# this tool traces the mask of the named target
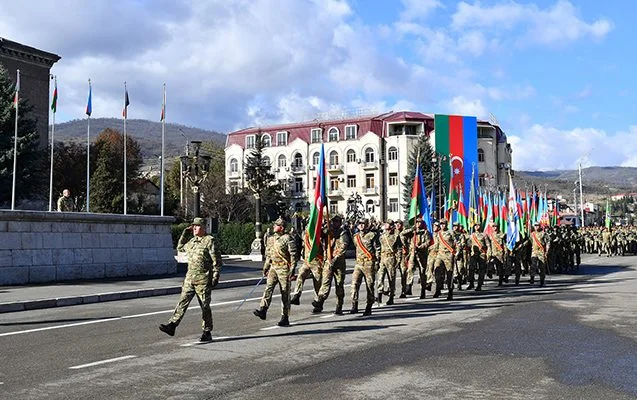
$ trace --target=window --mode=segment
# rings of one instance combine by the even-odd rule
[[[287,165],[287,161],[285,155],[280,155],[278,158],[278,166],[279,168],[286,167]]]
[[[357,126],[355,125],[349,125],[345,127],[346,140],[356,139],[357,130]]]
[[[330,180],[330,184],[329,189],[330,191],[337,190],[338,190],[339,186],[339,184],[338,177],[331,177]]]
[[[375,179],[374,174],[366,174],[366,188],[369,189],[374,188],[375,186]]]
[[[388,151],[388,160],[390,161],[394,161],[398,159],[398,151],[396,147],[390,147]]]
[[[317,178],[315,177],[313,177],[312,186],[312,188],[316,188]]]
[[[303,158],[301,154],[300,153],[296,153],[294,156],[292,167],[302,168],[303,166]]]
[[[286,132],[278,132],[277,135],[277,146],[285,146],[287,145],[288,133]]]
[[[289,185],[288,180],[286,179],[280,179],[278,180],[279,184],[279,188],[280,187],[282,191],[288,191]]]
[[[485,187],[486,185],[486,181],[485,177],[479,177],[479,186],[481,187]]]
[[[339,136],[339,132],[337,128],[336,127],[332,127],[328,132],[328,141],[330,142],[334,142],[338,141]]]
[[[271,166],[271,161],[269,157],[267,156],[263,156],[262,159],[262,164],[265,166]]]
[[[478,150],[478,162],[483,162],[485,161],[485,157],[484,150],[480,148]]]
[[[350,163],[356,162],[356,152],[353,150],[351,149],[347,151],[347,162]]]
[[[238,163],[237,159],[233,158],[234,159],[231,159],[229,164],[230,166],[230,172],[238,172]]]
[[[265,147],[271,147],[271,138],[269,134],[263,134],[261,137],[262,146]]]
[[[348,175],[347,178],[347,187],[350,188],[355,188],[356,186],[356,176],[354,175]]]
[[[399,203],[397,198],[392,198],[390,199],[389,200],[389,212],[395,213],[398,212]]]
[[[235,194],[239,193],[239,182],[235,181],[231,181],[230,184],[229,190],[230,194]]]
[[[372,214],[375,212],[375,208],[373,200],[368,200],[366,203],[366,212]]]
[[[398,184],[398,174],[396,173],[390,173],[389,176],[389,186],[397,186]]]
[[[315,129],[311,129],[311,143],[320,143],[322,138],[322,130],[319,128],[313,128]]]
[[[338,214],[338,202],[336,201],[330,201],[329,204],[330,215],[334,215]]]
[[[335,150],[334,150],[330,152],[329,159],[329,165],[334,166],[339,164],[339,159],[338,152]]]
[[[247,136],[246,137],[246,148],[249,149],[254,148],[255,146],[255,135],[249,135]]]
[[[318,165],[320,157],[320,156],[319,152],[315,152],[312,157],[312,164],[314,165]]]
[[[367,148],[365,151],[365,162],[368,163],[373,163],[375,160],[375,154],[373,149],[371,148]]]
[[[295,178],[294,185],[294,190],[296,193],[300,193],[304,191],[303,179],[301,178]]]

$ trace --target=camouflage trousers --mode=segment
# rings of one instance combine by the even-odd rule
[[[453,282],[454,259],[453,255],[440,255],[440,252],[436,257],[433,266],[435,277],[436,287],[436,291],[440,291],[445,282],[449,290],[452,291],[453,289]]]
[[[382,256],[379,269],[377,273],[377,286],[379,294],[384,292],[384,280],[386,275],[389,282],[389,295],[393,298],[395,294],[396,280],[396,276],[397,260],[395,256],[387,255],[389,256]]]
[[[478,287],[481,287],[484,281],[487,269],[487,264],[485,252],[480,255],[475,255],[471,256],[469,264],[468,281],[471,284],[473,284],[475,279],[475,274],[477,271],[478,277]]]
[[[543,283],[546,275],[547,269],[545,261],[538,257],[531,257],[531,267],[529,271],[530,278],[530,282],[533,283],[534,281],[535,272],[539,272],[540,278],[540,282]]]
[[[290,295],[289,268],[286,266],[272,266],[269,270],[267,276],[265,289],[259,306],[268,309],[270,306],[274,289],[278,283],[281,292],[282,310],[282,316],[289,316],[290,302],[289,293]]]
[[[172,316],[169,321],[177,325],[181,322],[190,303],[195,296],[197,297],[202,313],[202,327],[204,331],[211,331],[213,327],[212,315],[210,306],[211,300],[211,293],[212,287],[210,282],[194,284],[190,277],[187,275],[183,282],[180,299]]]
[[[335,291],[337,298],[337,306],[342,306],[344,301],[345,292],[344,285],[346,274],[346,264],[344,259],[335,262],[333,267],[331,268],[324,267],[322,277],[321,286],[318,295],[319,301],[324,301],[328,298],[331,288],[332,279],[335,283]]]
[[[306,279],[310,277],[312,278],[315,297],[315,300],[319,300],[318,299],[319,292],[322,285],[323,266],[322,262],[313,261],[309,263],[305,262],[297,274],[297,280],[295,292],[295,295],[301,296],[303,291],[303,286]]]
[[[367,305],[373,305],[375,298],[374,289],[374,280],[375,274],[373,262],[366,262],[364,263],[356,263],[354,269],[352,276],[351,289],[351,298],[353,303],[358,303],[359,297],[359,291],[363,278],[365,281],[367,293],[366,301]]]

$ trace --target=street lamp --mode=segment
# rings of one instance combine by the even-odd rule
[[[200,217],[200,193],[199,188],[208,175],[211,156],[200,154],[201,141],[191,141],[194,155],[187,154],[180,157],[182,166],[184,171],[182,176],[190,182],[193,192],[194,197],[193,202],[193,217]]]
[[[356,223],[359,218],[362,218],[364,214],[363,210],[362,197],[355,191],[347,200],[347,214],[346,218],[348,222]]]

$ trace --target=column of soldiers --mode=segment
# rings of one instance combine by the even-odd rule
[[[637,254],[637,226],[622,226],[613,228],[599,227],[586,227],[581,230],[581,250],[586,253],[593,254],[604,255],[608,257],[617,256],[622,256],[628,254]]]

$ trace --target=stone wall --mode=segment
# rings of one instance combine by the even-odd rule
[[[0,285],[12,285],[60,281],[98,279],[116,277],[153,275],[175,273],[177,269],[170,228],[173,217],[78,213],[15,211],[0,211]]]

